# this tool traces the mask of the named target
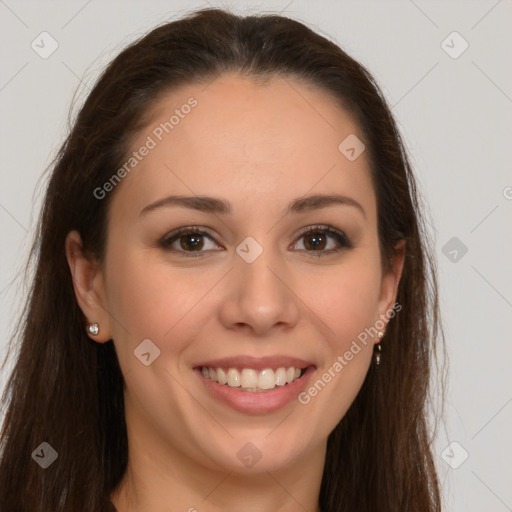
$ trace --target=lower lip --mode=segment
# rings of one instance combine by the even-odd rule
[[[268,413],[280,409],[294,400],[304,389],[312,374],[315,370],[315,366],[310,366],[299,379],[283,386],[278,386],[270,391],[258,392],[252,392],[242,391],[238,388],[234,388],[211,380],[203,375],[200,369],[194,369],[212,396],[217,399],[227,404],[238,411],[251,414]]]

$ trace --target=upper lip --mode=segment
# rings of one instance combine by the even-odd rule
[[[258,370],[262,370],[267,368],[294,367],[303,369],[315,365],[311,362],[303,359],[281,355],[257,357],[241,355],[239,356],[229,357],[212,360],[204,361],[194,365],[194,367],[231,368],[239,369],[248,368]]]

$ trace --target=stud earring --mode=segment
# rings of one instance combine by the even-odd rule
[[[374,351],[374,357],[376,366],[380,365],[381,359],[381,354],[382,348],[380,342],[385,334],[381,331],[378,332],[379,343],[375,346]]]
[[[94,336],[98,334],[99,332],[99,327],[98,323],[89,323],[88,328],[88,333]]]

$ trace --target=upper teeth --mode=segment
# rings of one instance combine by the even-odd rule
[[[282,386],[295,380],[300,377],[301,369],[294,367],[281,367],[275,370],[268,368],[260,371],[245,368],[240,371],[234,368],[230,368],[226,371],[222,368],[202,367],[201,370],[203,375],[213,381],[222,384],[226,384],[231,387],[239,387],[250,390],[272,389],[276,386]]]

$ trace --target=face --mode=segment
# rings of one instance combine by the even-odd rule
[[[340,151],[339,146],[349,136],[365,141],[359,126],[324,92],[291,79],[274,78],[263,86],[235,74],[226,74],[208,85],[189,85],[160,98],[148,125],[133,142],[137,162],[115,187],[108,214],[108,234],[105,257],[100,266],[89,272],[90,282],[76,293],[85,315],[101,325],[96,341],[113,340],[126,383],[125,400],[128,430],[179,460],[192,460],[207,467],[240,472],[286,468],[308,454],[322,452],[328,436],[355,399],[370,365],[376,337],[372,325],[381,328],[394,304],[401,263],[385,274],[380,265],[376,204],[366,152],[354,159],[351,150]]]

